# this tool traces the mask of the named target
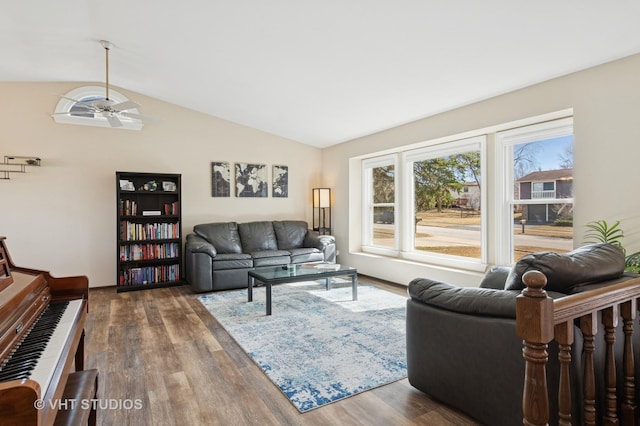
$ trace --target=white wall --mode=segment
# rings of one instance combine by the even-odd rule
[[[7,155],[33,155],[42,158],[42,166],[29,168],[28,173],[12,175],[11,180],[0,180],[0,235],[5,236],[12,259],[17,265],[48,270],[55,276],[88,275],[91,287],[116,285],[116,226],[115,171],[164,172],[182,174],[183,237],[198,223],[233,220],[238,222],[265,219],[294,219],[311,221],[311,189],[321,183],[321,151],[315,148],[124,90],[116,89],[142,105],[140,113],[163,118],[162,124],[148,124],[140,131],[56,124],[50,116],[61,94],[86,83],[0,83],[0,161]],[[269,178],[273,164],[289,165],[289,198],[271,198],[271,187],[268,198],[212,198],[211,193],[210,161],[249,162],[269,165]]]
[[[361,194],[356,190],[349,188],[349,179],[359,179],[359,175],[349,169],[350,158],[479,129],[571,108],[574,112],[574,176],[575,182],[574,245],[580,245],[586,222],[602,219],[609,221],[621,220],[625,235],[624,244],[629,252],[640,251],[640,197],[635,189],[640,179],[640,54],[549,81],[345,143],[322,150],[324,185],[334,188],[334,231],[341,250],[339,261],[358,268],[359,272],[406,285],[412,278],[423,276],[463,285],[477,285],[482,274],[454,270],[366,255],[359,252],[360,215],[358,209],[349,206],[359,206]],[[489,171],[493,166],[493,139],[489,143]],[[489,259],[495,248],[490,246]]]
[[[349,160],[354,157],[571,108],[574,112],[575,242],[580,243],[581,228],[592,219],[621,220],[625,234],[625,245],[629,251],[640,251],[640,200],[633,186],[640,181],[640,83],[640,54],[563,77],[321,150],[116,88],[143,105],[140,113],[165,118],[162,124],[149,124],[140,132],[55,124],[50,116],[60,95],[82,84],[78,83],[0,83],[0,155],[37,155],[43,159],[42,167],[0,182],[0,235],[7,236],[11,254],[16,264],[50,270],[56,276],[87,274],[93,287],[115,284],[115,170],[183,173],[183,236],[197,223],[226,220],[242,221],[265,218],[311,219],[311,188],[319,185],[333,188],[333,226],[340,252],[339,262],[357,267],[361,273],[404,284],[421,275],[462,285],[477,285],[481,274],[393,260],[358,253],[359,212],[349,210],[350,202],[357,204],[361,194],[349,190]],[[286,199],[211,198],[210,161],[249,162],[289,165],[291,195]],[[494,154],[490,139],[489,158]]]

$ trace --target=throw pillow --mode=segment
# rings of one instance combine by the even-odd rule
[[[511,268],[506,266],[494,266],[486,273],[481,282],[479,286],[481,288],[504,289],[506,281],[511,270]]]
[[[527,255],[521,258],[515,265],[507,278],[504,289],[509,290],[521,290],[525,288],[522,279],[524,273],[531,270],[536,270],[545,274],[547,281],[546,290],[566,293],[572,287],[579,284],[602,281],[619,278],[624,272],[624,252],[616,246],[602,243],[587,245],[576,249],[571,252],[563,254],[552,252],[540,252]]]

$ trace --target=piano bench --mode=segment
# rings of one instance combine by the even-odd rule
[[[86,402],[96,398],[98,385],[98,370],[96,369],[77,371],[69,374],[66,385],[63,392],[62,400],[73,400],[77,402],[72,406],[68,404],[66,409],[57,411],[54,426],[87,425],[95,426],[96,422],[96,412],[94,403]]]

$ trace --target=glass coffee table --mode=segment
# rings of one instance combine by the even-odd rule
[[[325,279],[325,284],[328,291],[329,289],[329,278],[337,276],[350,276],[352,281],[352,300],[357,300],[357,270],[351,267],[334,264],[303,264],[301,265],[292,265],[265,267],[257,268],[248,272],[248,301],[253,302],[253,288],[256,280],[265,284],[266,288],[266,315],[271,315],[272,311],[271,306],[271,291],[272,285],[310,280]]]

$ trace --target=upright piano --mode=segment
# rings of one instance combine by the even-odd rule
[[[5,237],[0,237],[0,425],[33,425],[37,426],[52,425],[62,417],[60,413],[69,409],[68,404],[61,404],[69,376],[84,369],[84,329],[88,311],[88,277],[78,276],[54,278],[47,271],[18,267],[13,264],[5,243]]]

